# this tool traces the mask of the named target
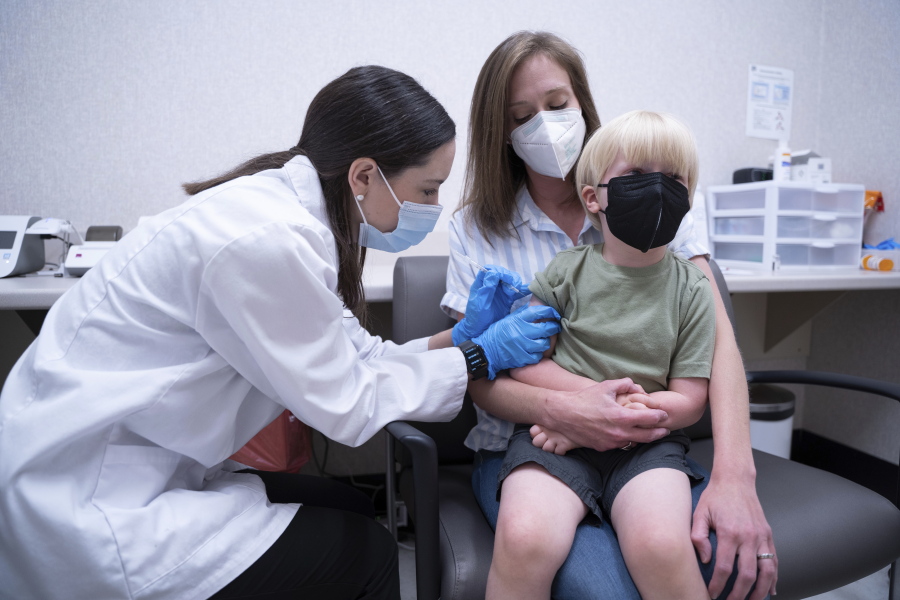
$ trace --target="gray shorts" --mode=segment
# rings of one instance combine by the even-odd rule
[[[589,516],[601,520],[609,517],[614,499],[625,484],[640,473],[657,468],[671,468],[687,473],[692,486],[703,481],[704,476],[690,467],[685,458],[690,446],[690,439],[680,430],[676,431],[658,441],[639,445],[630,451],[616,450],[601,452],[587,448],[577,448],[562,456],[547,452],[534,446],[529,431],[530,425],[516,425],[498,476],[497,495],[499,501],[503,479],[517,466],[530,462],[537,463],[563,482],[576,493],[589,509]]]

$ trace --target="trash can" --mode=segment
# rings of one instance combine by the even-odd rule
[[[779,386],[764,384],[751,384],[749,388],[750,396],[750,423],[751,447],[789,460],[791,447],[793,417],[795,409],[795,396],[791,391]]]

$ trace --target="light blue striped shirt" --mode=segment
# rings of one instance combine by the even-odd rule
[[[543,271],[554,256],[560,251],[574,246],[570,238],[547,216],[536,205],[524,185],[517,195],[517,208],[512,220],[514,232],[510,238],[491,238],[492,246],[479,234],[476,225],[466,226],[463,211],[456,211],[449,225],[450,260],[447,276],[446,292],[441,301],[442,310],[454,317],[465,311],[469,290],[476,275],[476,268],[458,254],[465,255],[481,265],[500,265],[519,273],[524,283],[530,283],[536,272]],[[476,406],[478,422],[465,440],[465,445],[474,450],[504,451],[513,430],[514,424],[494,416]],[[669,247],[674,253],[685,258],[709,254],[695,234],[693,216],[689,213],[683,220],[675,238]],[[593,227],[586,217],[576,245],[595,244],[603,241],[602,233]],[[530,296],[517,302],[513,309],[529,301]]]

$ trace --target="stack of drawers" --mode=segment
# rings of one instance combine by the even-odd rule
[[[800,268],[858,267],[862,240],[865,186],[858,184],[834,184],[814,185],[795,182],[763,182],[710,187],[707,194],[710,239],[712,255],[720,265],[764,270]]]

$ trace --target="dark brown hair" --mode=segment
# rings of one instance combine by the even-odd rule
[[[585,141],[600,125],[600,120],[589,89],[585,67],[578,51],[553,33],[522,31],[512,35],[495,48],[484,64],[477,80],[472,100],[469,127],[469,145],[464,194],[458,210],[468,209],[467,218],[473,220],[483,237],[509,237],[512,233],[510,225],[515,207],[515,197],[526,178],[525,165],[507,142],[506,122],[509,100],[508,87],[514,72],[519,65],[534,55],[543,54],[554,60],[567,72],[586,123]]]
[[[353,241],[348,213],[353,198],[347,177],[351,163],[358,158],[371,158],[378,164],[386,177],[390,178],[409,168],[425,165],[434,151],[455,138],[455,124],[441,104],[412,78],[403,73],[381,66],[355,67],[325,86],[313,99],[308,109],[299,141],[292,149],[258,156],[213,179],[184,185],[185,192],[192,195],[239,177],[282,166],[296,155],[306,155],[317,171],[323,190],[328,217],[338,250],[338,291],[345,305],[364,323],[366,315],[362,276],[365,255]]]

